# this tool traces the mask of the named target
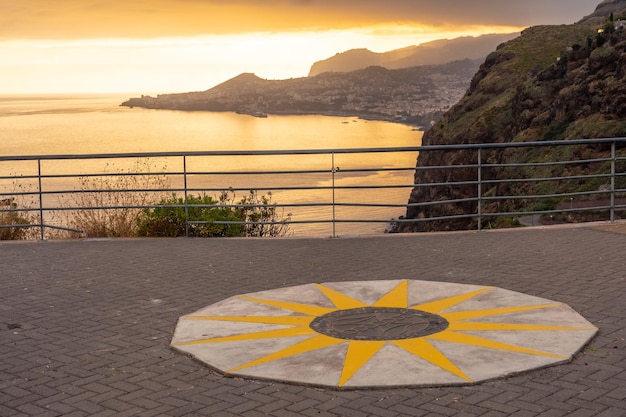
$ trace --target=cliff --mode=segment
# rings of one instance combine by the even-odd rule
[[[524,31],[520,37],[505,44],[488,56],[473,79],[465,96],[454,106],[423,136],[423,145],[430,145],[575,139],[626,136],[626,29],[614,29],[614,22],[599,19],[599,11],[596,16],[573,25],[533,27]],[[476,197],[475,186],[435,186],[424,188],[414,188],[408,202],[434,201],[449,199]],[[475,156],[458,151],[425,153],[418,157],[417,167],[475,163]],[[476,212],[476,203],[407,209],[406,218],[432,217]],[[452,179],[449,171],[416,171],[415,183],[441,183],[476,179],[475,170],[458,169]],[[401,224],[400,231],[454,230],[475,228],[475,222],[467,220]],[[539,154],[524,154],[516,150],[491,152],[483,158],[489,163],[500,163],[508,161],[540,161],[543,156]],[[484,193],[496,195],[538,193],[537,185],[500,184]],[[525,206],[527,202],[517,200],[499,202],[498,212],[533,208]],[[606,155],[606,149],[591,146],[574,151],[586,156]],[[493,178],[506,177],[504,172],[495,169],[487,174]],[[486,207],[487,213],[495,207]],[[613,13],[622,9],[611,8]],[[603,34],[597,31],[604,27]]]
[[[591,15],[587,16],[580,21],[580,23],[601,22],[603,21],[612,14],[616,17],[617,16],[624,13],[626,10],[626,0],[605,0],[597,6],[596,10]]]
[[[428,65],[441,65],[454,61],[466,59],[475,60],[482,60],[500,44],[519,36],[519,32],[509,34],[491,34],[474,37],[467,36],[450,40],[443,39],[381,53],[372,52],[366,49],[352,49],[321,61],[315,62],[310,69],[309,77],[315,76],[325,72],[351,72],[371,66],[379,66],[389,69],[396,69]]]
[[[420,125],[428,124],[439,117],[463,96],[481,62],[463,59],[443,65],[422,66],[393,70],[377,67],[371,67],[348,73],[326,73],[313,77],[307,77],[284,80],[266,80],[249,73],[242,74],[211,89],[201,92],[160,95],[156,97],[143,96],[125,101],[121,106],[157,109],[221,111],[230,111],[261,116],[268,114],[321,114],[355,116],[370,119],[404,122]]]

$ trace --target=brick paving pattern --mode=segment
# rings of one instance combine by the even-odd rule
[[[626,234],[622,225],[596,227],[542,228],[508,231],[431,234],[329,239],[166,239],[104,240],[0,243],[0,416],[295,416],[384,416],[504,416],[525,417],[538,416],[613,417],[626,416]],[[472,386],[343,391],[225,377],[168,347],[179,316],[237,294],[315,282],[399,279],[403,278],[495,286],[567,303],[601,330],[597,336],[570,363]]]

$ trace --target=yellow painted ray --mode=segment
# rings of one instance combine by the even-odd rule
[[[478,322],[451,322],[447,330],[454,331],[474,331],[507,330],[521,331],[528,330],[528,331],[535,330],[542,331],[546,330],[555,331],[561,331],[566,330],[570,331],[585,330],[593,330],[590,328],[584,328],[564,326],[541,325],[527,324],[498,323]]]
[[[375,307],[407,308],[408,304],[408,280],[404,280],[372,305]]]
[[[441,313],[440,315],[450,321],[456,321],[497,315],[501,315],[532,310],[549,308],[562,306],[562,303],[551,303],[553,304],[532,305],[513,307],[506,307],[489,309],[479,310],[460,311],[458,312]]]
[[[306,304],[264,299],[245,296],[239,296],[238,298],[262,304],[268,305],[303,314],[313,316],[320,316],[337,310],[336,309]]]
[[[391,342],[397,346],[433,364],[469,382],[473,381],[464,373],[451,361],[427,340],[423,338],[415,338],[411,339],[398,340]]]
[[[277,360],[297,355],[303,353],[328,347],[346,342],[342,339],[338,339],[323,335],[316,335],[316,336],[295,344],[276,352],[271,353],[267,355],[252,361],[229,370],[228,372],[235,372],[242,369]]]
[[[565,357],[546,352],[543,352],[518,346],[495,341],[475,336],[449,331],[445,331],[427,336],[428,339],[432,339],[450,342],[476,346],[499,350],[515,352],[541,356],[553,357],[554,358],[565,359]]]
[[[246,341],[258,339],[275,338],[280,338],[302,336],[318,334],[308,327],[293,327],[291,328],[279,329],[250,333],[203,339],[176,343],[172,345],[174,346],[192,345],[235,341]]]
[[[197,320],[218,321],[245,322],[253,323],[274,324],[301,326],[307,326],[312,322],[315,317],[309,316],[199,316],[190,315],[181,317],[185,319]]]
[[[345,294],[332,289],[320,284],[316,284],[317,286],[324,294],[335,306],[338,309],[348,309],[359,308],[368,306],[367,304]]]
[[[349,343],[345,361],[338,386],[342,386],[365,364],[388,342],[386,341],[359,341],[351,340]]]
[[[493,289],[493,287],[484,287],[484,288],[471,292],[454,296],[449,297],[413,306],[410,308],[412,309],[424,311],[435,314],[438,313],[455,305],[463,302]]]

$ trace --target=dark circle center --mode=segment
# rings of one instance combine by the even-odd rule
[[[421,337],[440,332],[446,329],[449,324],[447,320],[440,316],[423,311],[405,308],[371,307],[360,308],[335,311],[318,317],[311,322],[310,328],[321,334],[341,339],[369,341],[397,340]]]

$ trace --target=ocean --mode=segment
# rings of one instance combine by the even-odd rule
[[[95,95],[0,96],[0,156],[200,151],[241,150],[290,150],[420,146],[422,133],[404,124],[363,120],[352,117],[337,117],[313,115],[269,115],[267,119],[231,113],[168,111],[122,107],[118,105],[133,95]],[[333,166],[329,156],[235,157],[226,156],[192,160],[190,170],[247,170],[329,168]],[[218,178],[224,187],[256,187],[305,185],[329,185],[329,175],[297,177],[286,175],[243,177],[239,175]],[[417,153],[375,154],[336,155],[334,166],[345,169],[375,167],[411,167],[415,165]],[[405,204],[411,189],[400,188],[387,190],[338,190],[335,197],[337,202],[379,202]],[[374,173],[343,173],[339,172],[336,185],[411,184],[413,172],[408,171]],[[66,161],[61,164],[43,162],[46,173],[63,172],[77,173],[122,170],[124,161],[108,160],[103,162],[107,166],[96,166],[96,162]],[[403,208],[338,208],[336,215],[340,219],[363,218],[396,218],[404,214]],[[329,200],[328,196],[304,191],[277,191],[272,193],[272,200],[277,203],[302,203],[317,198]],[[348,223],[337,225],[337,235],[346,235],[382,233],[388,225],[378,223]],[[329,236],[332,226],[327,224],[306,225],[293,224],[291,235]],[[28,175],[33,173],[33,162],[0,163],[0,175]],[[293,221],[328,218],[328,208],[290,209]],[[152,160],[151,164],[171,170],[180,169],[178,160]],[[207,178],[195,178],[197,187],[207,186]],[[46,187],[68,186],[57,181]]]

